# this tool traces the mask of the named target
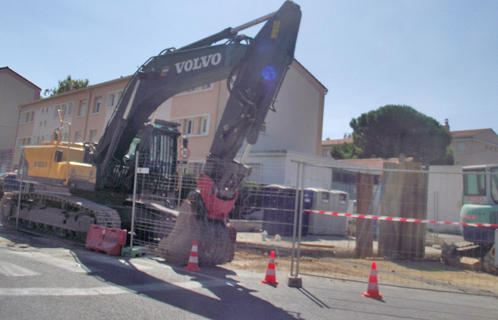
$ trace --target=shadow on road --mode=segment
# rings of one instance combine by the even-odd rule
[[[173,269],[175,273],[167,272],[171,275],[177,277],[176,281],[153,276],[136,268],[130,260],[122,257],[113,257],[100,253],[88,251],[83,248],[61,240],[34,236],[18,232],[0,225],[0,233],[1,237],[10,241],[7,246],[21,248],[63,248],[71,250],[76,259],[89,271],[88,276],[93,277],[106,284],[121,287],[133,293],[141,295],[203,317],[211,319],[251,319],[263,317],[269,319],[294,319],[298,318],[294,312],[288,312],[252,294],[256,291],[243,286],[229,276],[237,276],[235,272],[220,267],[204,268],[201,273],[186,272],[182,267],[165,264]],[[199,287],[196,282],[213,294],[204,294],[188,289],[190,281],[193,287]],[[102,254],[102,260],[98,256]],[[186,280],[186,276],[191,278]]]

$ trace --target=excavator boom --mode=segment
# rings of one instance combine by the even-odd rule
[[[26,147],[20,172],[26,171],[29,178],[39,182],[70,189],[72,196],[54,198],[45,194],[28,196],[23,200],[30,208],[39,207],[39,211],[21,209],[21,219],[26,226],[37,229],[54,228],[62,233],[84,238],[91,223],[124,227],[123,216],[128,212],[122,206],[127,200],[134,177],[134,165],[131,160],[137,152],[147,154],[147,163],[160,178],[149,181],[159,196],[174,191],[174,176],[176,168],[177,139],[180,134],[175,123],[157,120],[149,121],[153,112],[168,99],[179,93],[226,78],[230,95],[215,134],[204,168],[197,181],[198,190],[191,192],[181,206],[173,229],[167,237],[162,233],[158,251],[170,261],[186,264],[193,240],[199,241],[199,262],[206,264],[221,264],[232,260],[235,246],[235,231],[228,223],[227,216],[237,198],[237,190],[240,184],[251,172],[250,167],[233,160],[245,141],[249,147],[256,143],[266,115],[273,105],[287,70],[293,59],[301,15],[300,7],[291,1],[285,1],[278,11],[237,27],[227,29],[178,49],[167,49],[146,61],[130,79],[123,92],[99,142],[72,143],[57,139],[42,146]],[[266,22],[254,39],[238,34],[241,30],[262,22]],[[10,221],[16,216],[12,200],[5,218]],[[51,204],[54,210],[45,210],[47,202]],[[148,207],[149,213],[154,213],[157,207]],[[36,168],[39,161],[44,163],[43,168]],[[74,220],[69,229],[68,216]],[[87,200],[74,199],[75,194]],[[215,44],[225,39],[225,44]],[[66,124],[61,116],[60,122]]]
[[[232,161],[245,140],[251,145],[256,143],[264,119],[274,100],[289,64],[292,62],[301,15],[299,6],[288,0],[278,11],[235,28],[227,28],[221,32],[178,49],[165,50],[142,65],[129,82],[95,150],[92,161],[98,167],[97,178],[97,189],[103,188],[114,165],[122,160],[136,134],[154,111],[165,101],[174,95],[199,86],[224,79],[234,80],[230,97],[219,125],[207,160],[209,164],[205,173],[217,186],[220,191],[227,191],[231,198],[242,178],[248,174],[247,170],[235,173],[231,169],[227,174],[238,178],[219,177],[219,172],[226,171],[225,166],[233,168]],[[267,21],[254,40],[236,35],[240,31],[261,21]],[[228,38],[227,44],[213,46],[212,44]],[[249,44],[242,43],[249,40]]]

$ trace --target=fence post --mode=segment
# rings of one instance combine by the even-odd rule
[[[134,182],[133,191],[132,212],[130,231],[130,252],[132,252],[133,247],[133,243],[135,226],[134,222],[135,218],[136,198],[137,180],[137,174],[139,159],[139,151],[136,151],[135,157]]]
[[[297,277],[297,276],[294,272],[295,247],[296,242],[297,226],[297,216],[298,196],[296,192],[295,200],[295,204],[294,208],[295,208],[294,214],[293,229],[292,246],[291,259],[291,263],[290,276],[293,277],[293,276]],[[297,188],[298,182],[300,178],[300,169],[301,163],[297,162],[296,183],[296,190]]]
[[[20,211],[21,207],[21,203],[22,191],[24,180],[24,169],[25,171],[24,163],[23,159],[24,159],[25,150],[23,147],[23,149],[20,160],[20,164],[19,168],[17,172],[18,174],[20,173],[21,174],[21,178],[19,191],[18,200],[18,204],[16,216],[16,231],[18,231],[19,221]],[[17,177],[16,175],[16,179],[17,181]]]
[[[297,162],[296,189],[295,199],[294,214],[293,232],[292,245],[291,264],[291,268],[290,273],[288,279],[288,286],[291,287],[302,288],[302,279],[298,276],[299,270],[300,242],[301,237],[302,217],[302,211],[304,191],[304,186],[303,189],[303,194],[300,195],[299,190],[299,186],[305,184],[302,182],[304,179],[304,163]],[[295,249],[296,245],[296,235],[299,231],[299,236],[297,242],[297,258]],[[294,261],[296,258],[296,271],[294,274]],[[301,201],[299,204],[299,199],[301,196]]]

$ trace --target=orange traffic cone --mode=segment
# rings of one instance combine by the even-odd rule
[[[198,265],[198,254],[197,241],[194,241],[189,258],[187,266],[184,269],[188,271],[200,272],[201,270]]]
[[[265,283],[271,285],[277,285],[278,283],[276,280],[276,276],[274,258],[274,251],[271,251],[270,258],[268,266],[266,275],[264,280],[262,280],[262,283]]]
[[[371,273],[369,279],[367,290],[362,296],[365,297],[376,299],[381,299],[384,297],[383,296],[379,294],[377,278],[376,271],[376,264],[374,261],[372,264]]]

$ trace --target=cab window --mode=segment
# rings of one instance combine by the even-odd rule
[[[486,196],[486,176],[484,173],[484,169],[480,170],[476,170],[471,172],[464,172],[464,196]]]
[[[494,167],[496,168],[491,168],[491,173],[490,177],[491,181],[491,195],[495,203],[498,204],[498,167]]]

